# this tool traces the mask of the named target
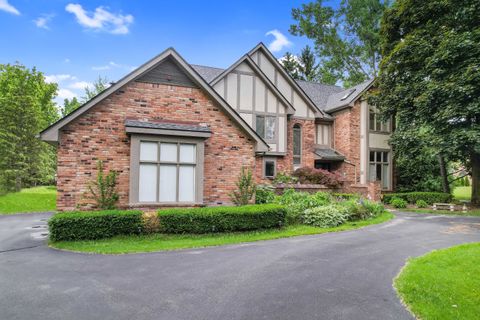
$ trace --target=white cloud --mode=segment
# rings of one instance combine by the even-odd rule
[[[125,65],[116,63],[112,61],[109,62],[109,63],[105,65],[95,66],[92,67],[92,70],[98,71],[114,69],[115,68],[124,69],[130,71],[131,71],[137,68],[134,66]]]
[[[61,87],[58,91],[58,95],[56,99],[58,101],[64,102],[62,101],[65,99],[71,99],[75,97],[78,97],[77,94],[68,89],[62,88]]]
[[[72,80],[72,81],[77,79],[76,77],[68,74],[57,74],[55,75],[45,75],[45,81],[49,83],[58,83],[63,81]]]
[[[107,8],[101,6],[96,8],[94,12],[89,12],[83,9],[83,7],[79,4],[70,3],[66,6],[65,10],[75,15],[78,23],[86,28],[92,29],[98,31],[103,31],[115,34],[125,34],[129,33],[129,27],[133,22],[134,18],[131,14],[123,15],[119,13],[113,13],[108,11]]]
[[[15,7],[10,4],[9,4],[8,0],[0,0],[0,10],[2,10],[15,15],[20,15],[20,13]]]
[[[268,46],[269,50],[273,52],[278,52],[284,49],[293,45],[293,43],[288,40],[285,35],[282,34],[279,30],[275,29],[274,30],[268,31],[265,36],[271,35],[275,37],[275,38]]]
[[[83,81],[76,81],[78,82],[74,82],[68,85],[68,88],[79,90],[83,90],[88,87],[88,88],[92,88],[93,86],[93,84],[89,82]]]
[[[34,20],[33,21],[37,27],[45,29],[49,29],[48,23],[51,21],[54,16],[55,15],[50,14],[48,15],[43,15]]]

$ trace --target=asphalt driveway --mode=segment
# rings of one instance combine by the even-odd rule
[[[409,257],[421,255],[429,251],[466,242],[480,241],[480,218],[417,215],[403,213],[390,222],[354,231],[267,241],[246,244],[169,252],[113,256],[70,253],[49,249],[45,244],[45,220],[49,214],[0,216],[0,319],[23,319],[218,319],[412,319],[400,303],[392,286],[392,280]]]

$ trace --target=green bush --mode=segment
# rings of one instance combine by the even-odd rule
[[[335,205],[327,205],[325,206],[318,207],[307,209],[302,215],[303,223],[314,226],[319,227],[326,228],[335,227],[340,225],[344,223],[348,220],[349,215],[346,207]]]
[[[79,211],[74,212],[58,213],[51,217],[48,222],[50,234],[50,240],[55,241],[90,240],[112,237],[118,235],[122,235],[139,234],[143,232],[143,228],[142,211],[136,210],[125,211],[115,210],[109,210],[107,211],[79,212]]]
[[[395,208],[406,208],[407,206],[407,201],[401,198],[392,198],[390,201],[390,205],[391,205]]]
[[[377,216],[384,212],[386,210],[382,204],[372,201],[360,199],[352,199],[345,201],[339,202],[338,205],[345,207],[349,215],[349,220],[353,221],[364,220]]]
[[[260,204],[271,203],[274,201],[276,195],[275,194],[273,190],[273,187],[268,185],[261,185],[256,187],[256,195],[255,200],[256,204]]]
[[[358,194],[352,193],[332,193],[332,196],[340,200],[347,200],[354,199],[358,199],[360,198]]]
[[[418,200],[422,200],[426,202],[426,203],[430,205],[434,203],[449,203],[452,199],[452,195],[447,193],[433,192],[409,192],[405,193],[391,193],[383,195],[383,203],[391,203],[391,198],[399,198],[404,200],[411,204],[415,204]]]
[[[292,189],[287,189],[282,195],[275,198],[274,202],[285,206],[287,211],[287,221],[289,224],[300,223],[301,221],[301,216],[304,212],[307,209],[320,206],[324,206],[330,204],[332,200],[331,193],[320,192],[313,194],[302,192],[297,192]]]
[[[285,225],[286,211],[283,206],[275,204],[263,204],[261,205],[250,205],[235,207],[230,207],[226,206],[218,207],[188,208],[177,208],[162,210],[158,211],[161,232],[170,233],[194,233],[198,234],[203,233],[242,231],[280,227]]]
[[[374,217],[378,216],[384,212],[385,212],[385,207],[381,203],[373,201],[367,200],[362,200],[363,207],[364,206],[365,206],[370,215],[370,217]]]
[[[426,201],[422,200],[417,200],[416,203],[417,208],[426,208],[428,207],[428,203]]]

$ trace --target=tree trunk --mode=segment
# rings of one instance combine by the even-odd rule
[[[480,153],[473,153],[471,157],[472,179],[472,186],[471,203],[474,205],[479,206],[480,204]]]
[[[441,179],[442,185],[442,189],[444,193],[450,193],[450,188],[448,180],[448,176],[445,159],[444,158],[442,154],[440,154],[439,153],[438,158],[440,169]]]

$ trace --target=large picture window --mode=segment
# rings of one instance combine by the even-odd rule
[[[388,189],[390,185],[390,179],[389,152],[385,151],[370,151],[369,157],[369,181],[381,181],[381,185],[383,189]]]
[[[202,185],[203,175],[203,164],[204,140],[191,137],[178,137],[133,135],[131,143],[130,203],[135,204],[182,204],[201,203],[203,199],[203,189]]]
[[[376,108],[372,107],[370,107],[369,112],[369,125],[370,131],[377,132],[381,132],[390,133],[391,129],[391,121],[389,120],[385,121],[381,121],[380,113],[378,112]]]
[[[276,137],[276,116],[257,115],[255,119],[256,123],[256,131],[259,135],[259,136],[268,141],[274,141]]]
[[[302,146],[301,148],[302,140],[302,130],[300,125],[296,123],[293,127],[293,161],[294,169],[300,168],[301,164],[301,160]]]

